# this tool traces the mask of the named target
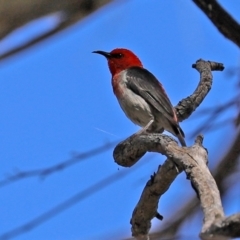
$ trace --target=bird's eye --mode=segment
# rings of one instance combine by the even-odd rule
[[[123,54],[121,53],[116,53],[111,56],[114,58],[115,58],[119,59],[123,57]]]

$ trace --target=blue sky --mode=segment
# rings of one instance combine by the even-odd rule
[[[48,167],[70,158],[76,154],[85,152],[111,142],[120,141],[140,129],[126,118],[113,94],[110,81],[110,76],[105,59],[90,52],[97,50],[109,51],[117,47],[124,47],[133,50],[142,61],[145,67],[149,70],[161,81],[174,105],[193,92],[199,81],[199,74],[190,66],[199,58],[221,62],[226,66],[225,72],[213,72],[214,79],[212,89],[200,107],[192,116],[181,124],[186,136],[187,145],[193,145],[193,140],[188,137],[201,123],[197,112],[205,108],[223,104],[236,94],[236,75],[230,78],[227,74],[228,70],[239,65],[239,48],[222,36],[214,26],[192,2],[183,0],[175,1],[145,1],[115,1],[68,29],[24,52],[8,59],[0,64],[1,87],[0,104],[1,115],[0,122],[0,157],[1,161],[0,180],[16,172]],[[34,177],[19,181],[1,188],[0,201],[0,235],[27,222],[110,175],[126,173],[125,177],[114,182],[107,188],[101,189],[38,227],[16,238],[20,240],[32,239],[37,240],[121,239],[131,236],[129,220],[143,188],[150,176],[166,158],[157,154],[148,154],[132,168],[125,169],[115,164],[112,156],[113,146],[110,149],[45,178]],[[159,211],[167,221],[178,208],[181,201],[194,194],[184,174],[181,174],[161,200]],[[227,124],[218,131],[204,133],[204,145],[208,148],[210,165],[213,169],[218,158],[224,154],[230,144],[235,132],[233,125]],[[5,48],[30,34],[35,34],[36,29],[43,31],[55,24],[55,18],[48,18],[16,33],[18,37],[13,37],[0,44],[0,48]],[[227,215],[240,211],[239,200],[240,194],[236,187],[224,201],[224,208]],[[240,5],[232,1],[223,0],[219,2],[239,20]],[[202,219],[198,216],[192,223],[191,231],[188,224],[188,234],[196,235],[200,231]],[[236,109],[229,109],[221,119],[226,119],[236,114]],[[153,220],[153,228],[160,225],[157,220]],[[183,234],[187,228],[183,227]]]

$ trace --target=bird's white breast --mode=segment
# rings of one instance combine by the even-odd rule
[[[147,125],[151,119],[154,119],[150,108],[146,101],[140,96],[135,93],[130,89],[127,86],[127,84],[126,71],[121,71],[118,75],[114,80],[116,85],[117,85],[118,91],[119,94],[115,93],[117,97],[119,103],[124,112],[129,119],[136,124],[143,127]]]

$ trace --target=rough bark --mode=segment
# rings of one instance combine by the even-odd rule
[[[234,226],[239,226],[238,217],[225,218],[220,198],[220,194],[215,181],[210,172],[207,166],[207,151],[202,145],[203,138],[201,135],[197,137],[194,145],[190,147],[179,147],[174,139],[166,135],[154,133],[149,134],[144,133],[140,134],[134,134],[116,146],[113,155],[116,162],[122,166],[129,167],[133,165],[147,152],[157,152],[163,154],[168,158],[162,166],[158,168],[158,171],[151,176],[144,189],[140,199],[133,212],[131,220],[132,230],[132,235],[137,239],[149,239],[149,231],[151,227],[151,220],[155,217],[162,219],[162,217],[157,211],[159,199],[167,190],[178,174],[184,169],[193,186],[196,191],[200,201],[204,216],[204,223],[200,235],[202,239],[207,239],[210,237],[232,237],[233,232],[229,231],[224,231],[223,228],[228,224],[228,228],[237,228]],[[182,121],[189,116],[201,103],[211,88],[212,80],[211,70],[224,70],[223,65],[215,62],[199,60],[192,66],[200,72],[200,83],[192,95],[182,100],[176,108],[179,117]]]
[[[221,196],[225,195],[227,190],[226,183],[226,179],[228,179],[231,174],[233,174],[234,170],[238,169],[238,165],[240,152],[240,128],[238,128],[238,131],[234,140],[231,146],[228,150],[226,154],[220,159],[219,164],[213,172],[213,175],[219,189]],[[175,215],[169,219],[171,220],[163,225],[161,230],[157,232],[151,234],[151,240],[157,239],[156,240],[163,237],[167,237],[171,238],[175,236],[175,235],[179,230],[183,223],[185,219],[189,218],[199,210],[199,203],[197,197],[193,197],[188,200]],[[227,231],[231,231],[231,227],[229,226]]]

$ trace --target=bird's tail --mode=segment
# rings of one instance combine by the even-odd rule
[[[184,134],[182,129],[179,127],[179,133],[177,135],[179,141],[183,147],[186,147],[187,146],[185,141],[184,137],[183,133]]]
[[[185,135],[183,131],[179,125],[175,126],[177,125],[173,126],[173,129],[175,134],[183,147],[186,147],[186,143],[184,137],[185,139]]]

